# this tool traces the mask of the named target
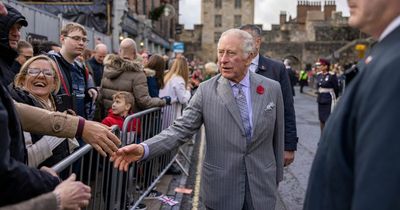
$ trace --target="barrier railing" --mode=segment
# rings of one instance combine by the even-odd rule
[[[189,162],[186,146],[185,145],[180,148],[166,153],[162,155],[149,160],[139,162],[131,165],[125,178],[121,183],[124,192],[127,192],[125,199],[131,202],[130,209],[135,209],[153,189],[157,183],[175,161],[178,165],[187,176],[189,174],[183,165],[178,159],[178,155],[181,155]],[[125,119],[121,136],[123,144],[140,143],[150,138],[159,133],[173,123],[177,116],[179,116],[180,109],[176,109],[174,105],[161,108],[153,108],[130,116]]]
[[[77,176],[77,179],[88,185],[92,188],[92,197],[88,206],[87,209],[118,209],[118,203],[114,202],[116,199],[113,193],[116,188],[115,184],[113,185],[112,181],[120,172],[112,168],[112,163],[110,163],[108,157],[102,157],[93,149],[91,145],[87,144],[51,168],[60,175],[61,178],[65,178],[74,172]],[[112,132],[119,137],[120,133],[118,126],[112,126]]]
[[[191,151],[186,144],[178,149],[152,159],[132,164],[127,173],[120,172],[114,168],[108,157],[102,157],[93,149],[91,145],[86,145],[81,148],[54,166],[52,168],[59,174],[61,178],[66,178],[72,173],[77,174],[77,179],[92,187],[92,197],[87,209],[105,209],[109,210],[130,209],[135,209],[151,191],[174,162],[175,162],[187,176],[188,173],[181,161],[190,162],[189,156]],[[128,116],[124,122],[122,133],[117,126],[113,126],[112,130],[116,136],[120,137],[123,146],[129,144],[136,143],[140,143],[154,136],[170,125],[177,116],[173,106],[168,106],[163,108],[153,108]],[[181,156],[180,161],[177,156]]]

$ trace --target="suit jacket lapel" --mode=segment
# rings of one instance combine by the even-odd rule
[[[240,115],[239,109],[238,109],[235,98],[233,97],[233,93],[230,85],[228,80],[221,76],[218,80],[217,92],[220,97],[221,97],[222,101],[234,119],[235,121],[239,126],[242,132],[244,133],[244,129]]]
[[[265,97],[269,97],[266,91],[267,86],[266,88],[262,83],[262,81],[257,78],[256,78],[254,73],[250,72],[250,91],[252,107],[252,131],[253,135],[256,129],[257,123],[257,122],[261,114],[262,113],[263,102]],[[257,87],[261,85],[264,89],[264,93],[262,94],[257,93]]]

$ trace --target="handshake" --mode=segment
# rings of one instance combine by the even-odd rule
[[[143,145],[141,144],[131,144],[121,148],[110,157],[110,161],[114,162],[114,168],[116,168],[120,170],[121,171],[128,171],[128,168],[131,163],[140,160],[144,158],[145,150]]]

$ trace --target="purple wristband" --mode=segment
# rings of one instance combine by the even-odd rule
[[[75,137],[77,138],[81,138],[82,136],[83,130],[85,123],[85,119],[81,117],[79,117],[79,119],[77,131]]]

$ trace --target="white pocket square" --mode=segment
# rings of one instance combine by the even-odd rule
[[[275,104],[272,102],[270,102],[266,107],[264,110],[267,111],[269,111],[275,108]]]

